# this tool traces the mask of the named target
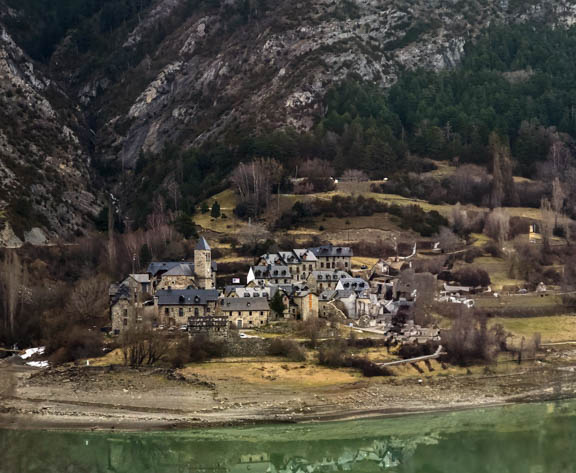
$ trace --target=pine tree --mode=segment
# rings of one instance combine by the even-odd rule
[[[272,298],[270,302],[270,307],[273,312],[275,312],[278,317],[282,316],[286,308],[286,307],[283,301],[282,294],[278,291],[277,291]]]
[[[219,218],[221,215],[221,209],[219,203],[216,201],[215,201],[211,209],[211,217],[215,218]]]

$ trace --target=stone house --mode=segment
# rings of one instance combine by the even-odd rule
[[[336,286],[335,290],[352,290],[358,293],[366,292],[370,287],[369,283],[361,278],[356,278],[352,277],[350,278],[340,278]]]
[[[272,284],[277,285],[288,285],[292,283],[292,275],[288,266],[269,265],[265,266],[254,266],[250,268],[247,278],[247,285],[259,287]]]
[[[306,280],[306,284],[312,292],[322,293],[325,290],[335,289],[340,279],[351,278],[350,274],[344,271],[336,270],[318,270],[311,273]]]
[[[283,251],[276,253],[263,254],[258,261],[257,266],[265,266],[270,265],[283,266],[287,266],[289,269],[294,281],[305,281],[310,273],[318,268],[317,266],[318,260],[312,251],[308,249],[294,249],[290,251]]]
[[[189,289],[179,290],[170,289],[157,291],[154,298],[154,306],[156,310],[158,323],[167,326],[182,326],[188,324],[189,317],[201,317],[217,315],[217,304],[219,296],[218,291],[213,289],[203,289],[187,288]]]
[[[317,294],[307,291],[296,291],[292,298],[292,303],[295,310],[293,314],[297,320],[301,320],[306,321],[312,319],[317,319],[319,315],[319,299]]]
[[[234,298],[241,297],[256,298],[263,297],[271,301],[279,292],[282,299],[282,302],[285,308],[283,315],[282,313],[283,318],[290,318],[290,302],[291,300],[289,295],[292,293],[292,286],[288,285],[270,285],[266,286],[260,286],[256,287],[244,286],[239,287],[233,286],[227,287],[224,292],[225,297]],[[274,315],[272,311],[270,315]]]
[[[225,298],[221,300],[220,311],[227,317],[230,324],[234,324],[238,329],[247,328],[254,328],[266,325],[270,318],[270,310],[268,298],[243,298],[236,297],[234,298]]]
[[[331,245],[322,246],[308,249],[316,256],[318,262],[317,269],[321,270],[340,269],[346,271],[351,271],[351,259],[353,255],[352,249],[348,247],[339,247]]]
[[[348,289],[346,290],[326,290],[321,293],[319,299],[319,313],[322,318],[330,318],[334,316],[341,318],[342,313],[345,318],[356,319],[356,301],[358,298],[358,294],[352,290]]]
[[[110,303],[110,314],[112,329],[112,333],[117,335],[128,329],[133,328],[141,323],[146,323],[152,326],[154,315],[153,311],[145,304],[152,299],[149,292],[151,289],[151,282],[147,274],[131,274],[119,284],[112,284],[109,289]]]

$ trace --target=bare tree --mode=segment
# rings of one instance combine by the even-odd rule
[[[304,162],[300,168],[300,176],[305,177],[311,179],[326,179],[334,176],[334,168],[330,162],[322,159],[314,158],[315,159],[310,159]]]
[[[562,213],[564,206],[564,202],[566,198],[566,194],[560,180],[557,176],[552,183],[552,198],[551,202],[552,208],[554,212],[554,228],[558,227],[558,223],[559,219],[562,215]]]
[[[502,248],[505,242],[509,239],[510,227],[510,217],[507,211],[502,208],[496,208],[489,213],[485,222],[484,232],[498,243],[499,247]]]
[[[490,137],[490,146],[492,154],[492,173],[493,177],[492,184],[492,188],[490,198],[490,206],[493,208],[500,207],[505,203],[512,204],[517,200],[512,171],[512,164],[509,148],[496,133],[492,133]]]
[[[472,202],[479,203],[479,196],[483,196],[489,193],[491,178],[486,169],[476,165],[467,164],[459,167],[449,179],[450,185],[450,189],[455,199],[463,203],[468,203]]]
[[[429,326],[434,320],[431,314],[432,305],[433,305],[437,287],[437,279],[432,273],[418,273],[414,275],[414,283],[416,291],[416,299],[412,309],[414,318],[414,322],[422,326]]]
[[[341,177],[341,180],[345,181],[354,182],[364,182],[369,180],[368,176],[364,171],[355,169],[349,169],[345,171]]]
[[[96,322],[105,315],[108,304],[108,290],[109,284],[103,277],[95,276],[88,279],[83,279],[78,282],[71,293],[66,306],[67,313],[74,319],[85,324]]]
[[[231,180],[235,188],[241,202],[247,205],[252,216],[258,216],[265,210],[270,201],[272,187],[279,184],[283,172],[283,168],[276,160],[269,158],[259,158],[247,163],[240,163],[232,173]]]
[[[23,302],[25,277],[25,271],[16,250],[7,250],[5,252],[4,258],[0,266],[0,293],[4,315],[3,326],[4,333],[10,338],[14,336],[17,322],[17,318]]]
[[[169,348],[169,344],[165,337],[158,332],[141,328],[134,328],[123,332],[121,339],[121,346],[125,365],[133,366],[152,365],[161,360],[166,356]]]
[[[554,226],[555,213],[550,202],[546,197],[541,200],[540,212],[541,216],[541,230],[542,240],[544,247],[548,247],[553,230]]]
[[[462,246],[462,240],[454,233],[449,229],[445,227],[441,227],[439,233],[437,237],[439,241],[441,249],[446,252],[451,252],[456,250]]]

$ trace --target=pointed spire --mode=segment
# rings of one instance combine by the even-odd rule
[[[201,236],[198,241],[195,248],[197,250],[211,250],[211,249],[207,242],[205,238]]]

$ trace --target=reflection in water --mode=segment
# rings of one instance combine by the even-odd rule
[[[170,433],[115,434],[14,431],[0,431],[0,473],[48,472],[69,473],[164,473],[207,472],[238,473],[308,473],[345,471],[360,472],[433,473],[576,473],[574,447],[576,443],[576,402],[557,405],[537,404],[485,410],[381,420],[372,420],[301,426],[277,426],[248,429],[211,430]]]

